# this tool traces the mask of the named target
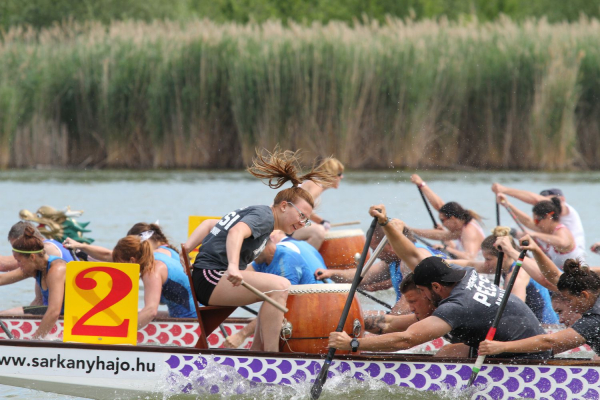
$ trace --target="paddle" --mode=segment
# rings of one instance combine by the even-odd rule
[[[495,274],[494,283],[497,286],[499,286],[502,269],[503,260],[504,256],[504,252],[503,252],[501,247],[499,245],[498,247],[499,252],[498,256]]]
[[[493,340],[501,317],[508,301],[517,276],[522,264],[527,250],[523,250],[520,254],[517,262],[512,274],[498,310],[494,320],[486,336],[485,340]],[[473,384],[487,356],[481,355],[477,359],[475,364],[473,367],[471,375],[467,385],[469,388]],[[522,246],[526,246],[530,243],[526,240],[522,242]]]
[[[349,221],[351,222],[335,223],[330,224],[331,227],[338,227],[351,225],[355,225],[360,224],[360,221]]]
[[[9,339],[14,339],[14,337],[8,328],[4,323],[4,322],[0,320],[0,326]]]
[[[417,186],[418,189],[424,203],[426,207],[433,224],[434,229],[437,229],[437,223],[434,217],[430,208],[430,206],[425,196],[422,191],[421,187]]]
[[[361,256],[360,260],[357,266],[355,275],[343,310],[337,327],[336,332],[342,332],[357,288],[363,277],[361,274],[369,249],[369,245],[371,242],[377,221],[377,217],[374,217],[368,230],[365,244]],[[311,389],[311,399],[315,400],[319,398],[326,380],[328,371],[334,357],[336,349],[330,347],[323,365]]]
[[[500,208],[498,203],[496,201],[496,216],[497,226],[500,226]]]
[[[247,306],[241,306],[241,308],[250,313],[256,316],[258,315],[258,312],[252,309]]]

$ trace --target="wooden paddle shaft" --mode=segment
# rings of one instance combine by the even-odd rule
[[[287,313],[289,310],[285,307],[275,301],[251,285],[243,281],[242,281],[241,285],[252,292],[258,297],[262,300],[267,302],[272,305],[279,310],[285,313]]]
[[[363,268],[361,272],[361,277],[364,278],[368,271],[374,263],[376,259],[382,251],[383,247],[387,244],[388,240],[387,236],[384,236],[383,238],[377,247],[373,252],[371,256]]]
[[[355,225],[360,224],[360,221],[349,221],[351,222],[333,223],[329,225],[332,227],[339,227],[344,226]]]

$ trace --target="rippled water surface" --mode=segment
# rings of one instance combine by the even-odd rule
[[[72,209],[86,211],[79,221],[90,221],[88,236],[96,239],[95,244],[112,248],[135,222],[159,222],[174,244],[184,242],[187,236],[188,215],[204,215],[219,216],[239,207],[256,204],[270,204],[276,192],[244,172],[167,171],[0,171],[0,192],[3,196],[0,211],[0,237],[6,235],[11,225],[18,221],[18,210],[25,209],[35,212],[42,204],[61,209],[69,205]],[[600,173],[586,173],[446,172],[422,172],[422,176],[444,201],[456,201],[486,217],[486,233],[495,225],[495,207],[491,184],[495,182],[535,192],[557,186],[563,190],[568,202],[578,210],[582,218],[588,245],[600,240],[600,228],[596,222],[600,201]],[[409,181],[410,172],[389,170],[381,172],[348,171],[339,189],[326,191],[316,212],[333,222],[360,221],[359,227],[366,231],[370,221],[367,211],[371,204],[383,203],[387,206],[389,215],[405,220],[411,227],[430,228],[431,222],[417,190]],[[390,388],[377,382],[360,383],[352,380],[333,384],[323,394],[323,399],[362,398],[390,398],[425,399],[460,398],[454,393],[424,393],[402,388]],[[33,299],[33,279],[5,287],[0,287],[0,310],[27,304]],[[299,388],[259,387],[243,395],[233,395],[235,399],[260,398],[304,398],[306,393]],[[0,398],[58,399],[62,396],[0,385]],[[0,255],[11,254],[7,240],[0,240]],[[600,256],[588,254],[589,265],[600,265]],[[502,210],[501,223],[514,226],[508,214]],[[532,207],[515,200],[514,203],[529,214]],[[221,398],[221,395],[203,394],[202,398]],[[392,292],[387,292],[382,297],[392,301]],[[172,398],[196,398],[196,396],[177,396]],[[365,308],[377,308],[371,303],[367,303]]]

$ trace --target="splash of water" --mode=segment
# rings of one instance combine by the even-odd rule
[[[164,384],[157,395],[164,400],[191,399],[228,399],[232,400],[255,399],[279,399],[300,400],[309,399],[312,382],[300,381],[287,386],[249,381],[237,372],[233,367],[220,364],[209,355],[196,359],[202,369],[191,372],[188,377],[172,374],[165,377]],[[387,399],[422,399],[465,400],[470,398],[479,388],[474,387],[469,389],[449,387],[435,392],[418,390],[397,386],[391,386],[379,380],[363,375],[364,380],[357,380],[348,372],[343,374],[334,376],[328,379],[324,387],[321,400],[368,398]]]

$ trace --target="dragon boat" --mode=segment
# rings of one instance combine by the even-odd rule
[[[160,346],[145,346],[95,345],[42,341],[0,340],[0,384],[22,387],[68,395],[113,399],[121,396],[188,394],[242,394],[256,384],[285,385],[307,393],[323,362],[319,354],[257,352],[245,350],[203,349]],[[361,381],[378,381],[385,384],[421,390],[468,391],[469,397],[480,399],[503,399],[532,398],[539,399],[600,398],[600,362],[572,359],[550,360],[543,362],[531,361],[491,360],[483,367],[472,388],[465,389],[474,359],[443,359],[425,355],[366,353],[358,355],[338,355],[329,370],[330,382],[334,376]]]

